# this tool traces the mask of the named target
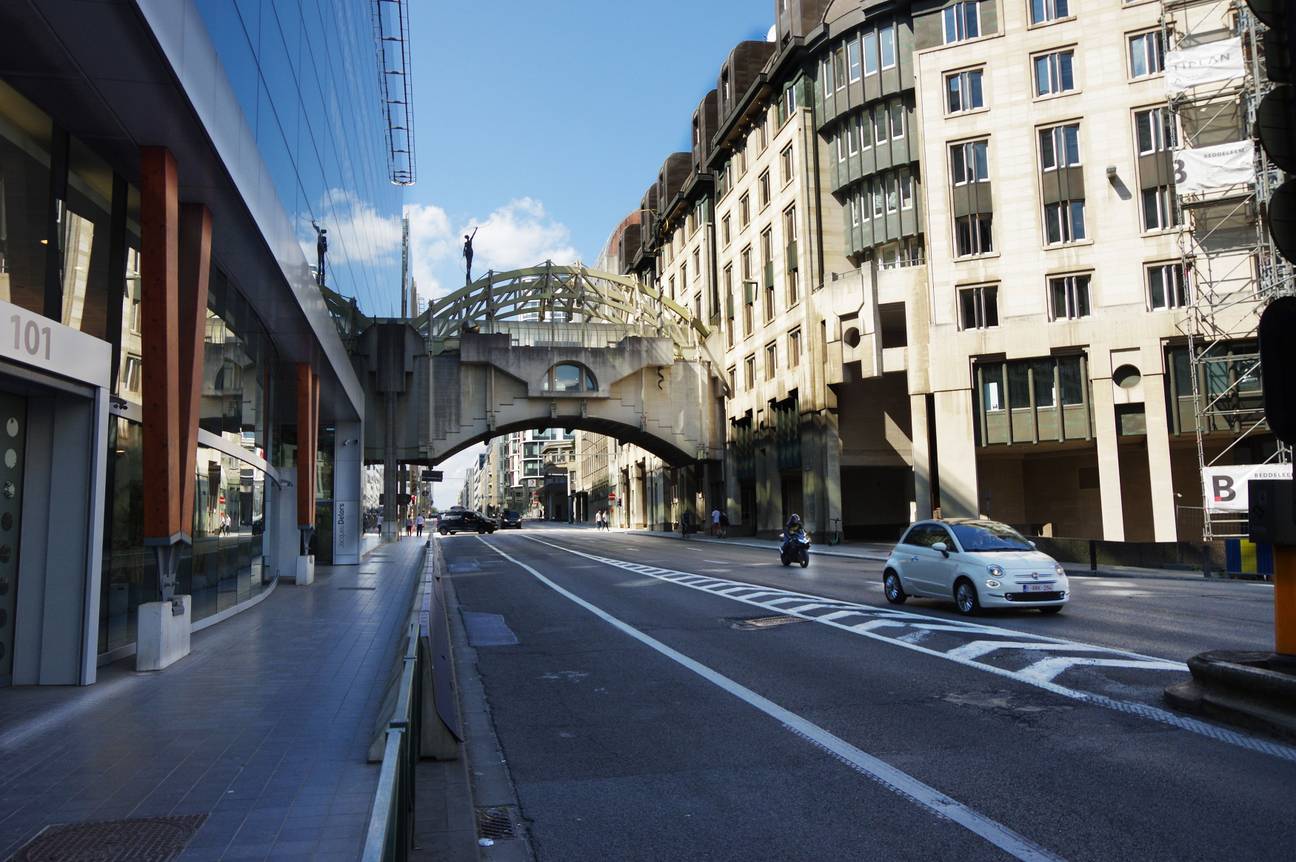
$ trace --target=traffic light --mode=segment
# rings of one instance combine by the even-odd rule
[[[1266,420],[1277,438],[1288,445],[1296,444],[1296,374],[1291,373],[1296,366],[1296,308],[1296,297],[1288,296],[1276,299],[1267,306],[1262,314],[1259,326],[1260,367]]]
[[[1248,0],[1248,5],[1254,16],[1269,27],[1263,37],[1266,75],[1276,86],[1262,100],[1257,109],[1256,131],[1263,149],[1272,163],[1289,174],[1296,174],[1296,85],[1296,19],[1296,9],[1289,9],[1289,0]],[[1271,194],[1265,220],[1275,246],[1285,259],[1296,262],[1296,181],[1290,177]]]

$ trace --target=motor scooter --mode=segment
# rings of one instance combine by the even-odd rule
[[[803,530],[789,536],[786,532],[780,533],[780,556],[783,567],[789,566],[794,562],[798,562],[803,569],[809,565],[809,552],[811,545],[809,532]]]

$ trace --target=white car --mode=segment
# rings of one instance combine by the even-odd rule
[[[983,607],[1034,607],[1045,613],[1057,613],[1069,600],[1069,582],[1063,567],[1011,527],[989,520],[950,519],[921,521],[910,526],[884,565],[883,584],[887,600],[901,605],[909,596],[953,599],[960,613],[971,616]]]

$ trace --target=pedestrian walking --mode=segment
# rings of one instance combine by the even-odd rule
[[[418,537],[422,537],[425,524],[425,517],[420,513],[415,520],[416,534]]]
[[[719,523],[720,538],[727,538],[727,531],[729,527],[729,519],[726,512],[722,511],[720,514]]]
[[[717,537],[719,533],[720,521],[720,512],[718,507],[713,508],[711,515],[711,537]]]

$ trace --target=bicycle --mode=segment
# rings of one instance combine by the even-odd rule
[[[840,528],[841,518],[831,518],[835,528],[827,535],[827,544],[831,546],[839,545],[842,540],[842,534]]]

